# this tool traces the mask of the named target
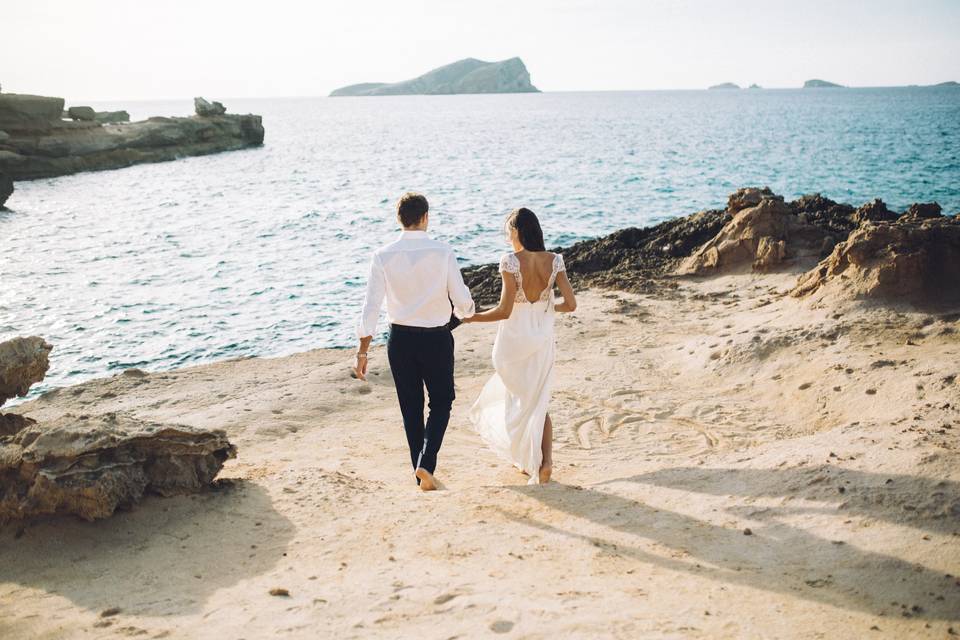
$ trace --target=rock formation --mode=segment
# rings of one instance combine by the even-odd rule
[[[224,115],[226,113],[226,109],[222,103],[215,101],[211,103],[201,97],[194,97],[194,105],[196,116],[208,117]]]
[[[433,70],[416,78],[396,83],[365,83],[346,86],[332,92],[330,96],[357,96],[462,94],[483,93],[504,93],[539,92],[531,83],[529,73],[521,59],[517,57],[498,62],[487,62],[471,58],[458,61]]]
[[[0,170],[0,210],[5,209],[5,204],[8,199],[14,192],[14,184],[12,179]],[[2,144],[2,140],[0,140],[0,144]]]
[[[25,396],[31,385],[43,380],[49,365],[48,356],[53,347],[41,338],[42,337],[17,338],[0,343],[0,407],[10,398]]]
[[[931,203],[915,203],[910,206],[903,216],[904,221],[917,221],[927,219],[932,219],[941,217],[941,213],[942,209],[938,203],[935,202]]]
[[[854,212],[852,219],[858,225],[864,222],[888,222],[896,220],[899,216],[897,213],[890,211],[880,198],[876,198],[871,202],[863,205]]]
[[[7,132],[22,131],[44,131],[54,127],[61,121],[63,112],[64,102],[63,98],[3,93],[0,97],[0,129]]]
[[[87,520],[107,517],[117,509],[130,507],[148,493],[166,496],[198,491],[211,483],[227,459],[235,456],[235,450],[221,430],[203,430],[188,426],[150,423],[125,414],[109,413],[102,415],[66,415],[42,424],[18,413],[0,414],[0,523],[43,515],[61,513],[73,514]],[[25,395],[31,384],[43,379],[48,366],[48,355],[52,347],[40,338],[31,336],[0,343],[0,405],[9,397]]]
[[[120,110],[116,111],[108,111],[96,112],[95,116],[95,120],[100,123],[105,124],[125,123],[130,121],[130,117],[128,112],[124,110]]]
[[[68,117],[73,120],[84,121],[94,121],[96,117],[96,112],[92,107],[86,106],[75,106],[69,108],[67,111]]]
[[[841,85],[820,79],[811,79],[804,82],[803,88],[843,88],[843,85]]]
[[[792,293],[796,297],[813,297],[820,299],[830,296],[843,300],[871,299],[892,302],[907,302],[921,306],[950,304],[960,302],[960,221],[955,217],[920,217],[907,213],[894,222],[864,222],[843,242],[838,243],[831,254],[814,268],[800,277]],[[930,213],[933,207],[915,204],[909,211]]]
[[[9,134],[8,139],[0,144],[0,173],[6,173],[15,181],[69,174],[82,171],[112,169],[141,163],[171,160],[186,156],[207,154],[239,149],[263,144],[264,131],[260,116],[224,114],[178,118],[150,118],[145,121],[106,127],[96,120],[65,121],[61,118],[63,99],[0,93],[0,129]],[[217,113],[223,107],[217,102],[209,106]],[[90,114],[84,111],[81,115],[85,118]]]
[[[781,197],[772,195],[768,190],[751,189],[742,189],[730,196],[728,210],[732,217],[716,236],[704,244],[681,263],[677,270],[678,275],[703,275],[723,273],[751,268],[756,271],[769,271],[779,268],[785,263],[799,258],[822,257],[833,247],[837,238],[792,210]]]
[[[628,228],[600,238],[583,241],[569,247],[552,249],[563,253],[570,278],[575,287],[589,286],[664,295],[677,286],[670,277],[678,273],[704,275],[741,270],[768,270],[793,267],[804,260],[830,256],[815,269],[801,276],[795,295],[808,295],[827,282],[846,282],[847,274],[841,264],[854,258],[836,258],[837,266],[819,273],[836,255],[850,253],[841,243],[849,238],[855,254],[870,246],[869,252],[896,254],[897,269],[881,268],[886,275],[876,277],[885,283],[908,264],[907,255],[922,267],[923,276],[912,284],[900,274],[895,279],[905,283],[898,290],[922,292],[920,297],[941,296],[946,299],[960,282],[951,243],[960,221],[956,218],[923,218],[940,212],[938,205],[912,205],[909,216],[892,213],[879,198],[857,209],[814,193],[786,203],[768,188],[744,188],[730,195],[726,210],[709,210],[669,220],[648,228]],[[495,304],[499,298],[501,280],[495,264],[472,266],[462,271],[475,300],[484,305]],[[874,230],[869,244],[863,237],[865,225],[892,227],[902,231]],[[871,221],[896,219],[896,223]]]

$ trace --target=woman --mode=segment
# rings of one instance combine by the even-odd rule
[[[529,484],[548,483],[552,470],[552,424],[548,411],[552,382],[555,351],[554,334],[555,312],[573,312],[576,308],[575,296],[566,274],[562,256],[545,251],[542,229],[536,215],[527,208],[519,208],[508,216],[505,227],[514,251],[503,256],[500,262],[502,287],[499,304],[493,309],[473,315],[464,322],[500,322],[493,350],[493,362],[496,372],[486,384],[471,411],[470,417],[480,435],[493,450],[530,476]],[[554,304],[553,291],[555,284],[563,296],[563,303]]]

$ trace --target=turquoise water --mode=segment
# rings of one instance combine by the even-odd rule
[[[880,196],[895,210],[917,201],[938,201],[949,214],[960,210],[960,89],[887,89],[562,93],[475,96],[224,100],[231,112],[262,113],[267,133],[264,148],[111,171],[20,183],[0,221],[0,339],[26,334],[41,334],[56,346],[45,388],[103,375],[131,366],[158,370],[232,357],[281,355],[312,348],[350,345],[370,250],[394,237],[393,202],[405,190],[422,190],[431,201],[433,233],[455,245],[464,263],[491,262],[504,250],[500,226],[507,210],[524,204],[542,216],[549,245],[562,245],[631,225],[643,225],[725,204],[727,194],[743,185],[767,185],[789,198],[817,191],[833,199],[858,204]],[[133,117],[189,114],[191,101],[94,105],[128,109]]]

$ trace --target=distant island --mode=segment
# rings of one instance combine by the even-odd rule
[[[845,88],[841,85],[820,79],[813,79],[805,81],[803,88]]]
[[[947,81],[928,86],[932,87],[960,87],[960,83],[953,81]]]
[[[395,83],[364,83],[351,85],[337,89],[329,95],[333,97],[352,96],[424,95],[470,94],[487,93],[525,93],[540,92],[537,88],[531,84],[530,75],[522,60],[518,56],[503,61],[495,62],[488,62],[472,58],[464,59],[432,70],[413,79]]]
[[[752,84],[747,88],[752,89],[761,89],[763,88],[759,85],[755,84]]]
[[[741,87],[735,83],[729,82],[719,84],[715,85],[709,87],[709,90],[739,90]]]

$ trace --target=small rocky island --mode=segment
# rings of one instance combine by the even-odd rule
[[[464,59],[432,70],[413,79],[395,83],[361,83],[340,88],[330,93],[331,97],[354,96],[420,95],[476,94],[483,93],[532,93],[540,91],[531,84],[530,75],[522,60],[518,56],[507,60],[496,62],[488,62],[472,58]]]
[[[820,79],[811,79],[804,82],[803,88],[807,89],[812,88],[844,88],[843,85],[838,84],[827,81]]]
[[[730,82],[725,82],[720,84],[714,85],[709,87],[709,90],[738,90],[742,87],[734,83]]]
[[[228,114],[221,103],[195,98],[196,115],[189,117],[152,117],[140,122],[129,122],[129,115],[125,111],[97,112],[89,107],[75,106],[64,111],[64,98],[4,93],[0,95],[0,192],[5,192],[2,175],[11,180],[26,180],[70,174],[85,171],[113,169],[142,163],[172,160],[186,156],[203,155],[261,145],[265,136],[261,116]]]

